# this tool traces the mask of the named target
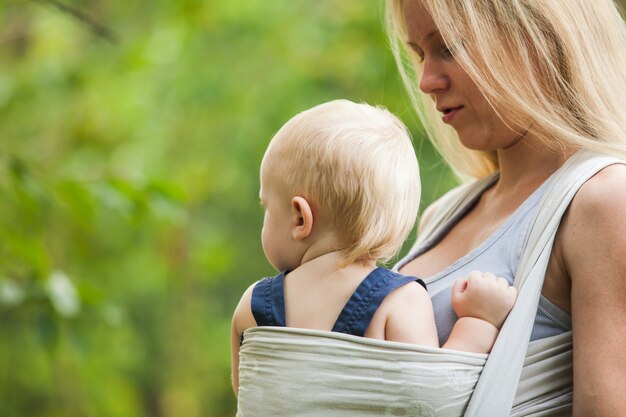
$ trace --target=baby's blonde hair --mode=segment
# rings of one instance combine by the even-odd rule
[[[496,111],[506,113],[505,120],[517,131],[530,131],[552,149],[583,149],[626,157],[626,113],[623,108],[626,95],[626,27],[614,1],[607,0],[422,0],[425,9],[432,17],[441,35],[459,64],[473,80]],[[387,0],[387,28],[393,51],[405,84],[431,139],[435,142],[443,156],[460,176],[481,177],[497,169],[495,152],[474,151],[463,148],[452,128],[443,124],[430,98],[418,90],[418,82],[422,69],[411,49],[406,47],[407,30],[402,10],[403,0]]]
[[[272,155],[271,162],[281,165],[271,167],[281,173],[276,175],[293,196],[299,195],[313,203],[323,220],[332,230],[343,256],[344,264],[367,260],[387,261],[398,251],[414,224],[419,206],[420,188],[418,164],[408,131],[398,118],[383,108],[341,100],[337,100],[322,104],[300,113],[287,122],[273,138],[266,152],[263,163]]]

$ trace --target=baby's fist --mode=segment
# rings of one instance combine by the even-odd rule
[[[460,278],[455,281],[452,287],[451,303],[454,310],[458,317],[473,317],[481,319],[493,324],[496,328],[500,329],[506,318],[514,305],[517,295],[517,291],[514,286],[510,286],[507,280],[503,278],[497,278],[493,273],[482,273],[478,271],[473,271],[465,278]]]

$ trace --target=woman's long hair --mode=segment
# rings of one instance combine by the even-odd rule
[[[421,0],[431,16],[458,63],[473,80],[497,113],[517,132],[530,131],[552,149],[582,149],[626,157],[626,25],[613,0]],[[407,33],[402,7],[403,0],[388,0],[386,17],[389,40],[404,83],[427,133],[445,159],[460,177],[480,178],[498,169],[495,152],[472,151],[462,146],[454,130],[443,123],[430,98],[419,91],[418,85],[422,70],[412,51],[406,47]]]

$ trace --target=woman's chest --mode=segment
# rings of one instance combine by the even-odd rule
[[[401,268],[400,272],[406,275],[412,275],[422,277],[432,277],[461,259],[468,256],[485,244],[489,244],[489,241],[506,220],[508,215],[495,215],[488,218],[476,216],[470,213],[453,227],[441,240]]]

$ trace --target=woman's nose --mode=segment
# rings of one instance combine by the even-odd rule
[[[419,85],[421,91],[427,94],[431,94],[438,91],[445,90],[449,85],[449,80],[438,63],[426,59],[423,65],[423,69]]]

